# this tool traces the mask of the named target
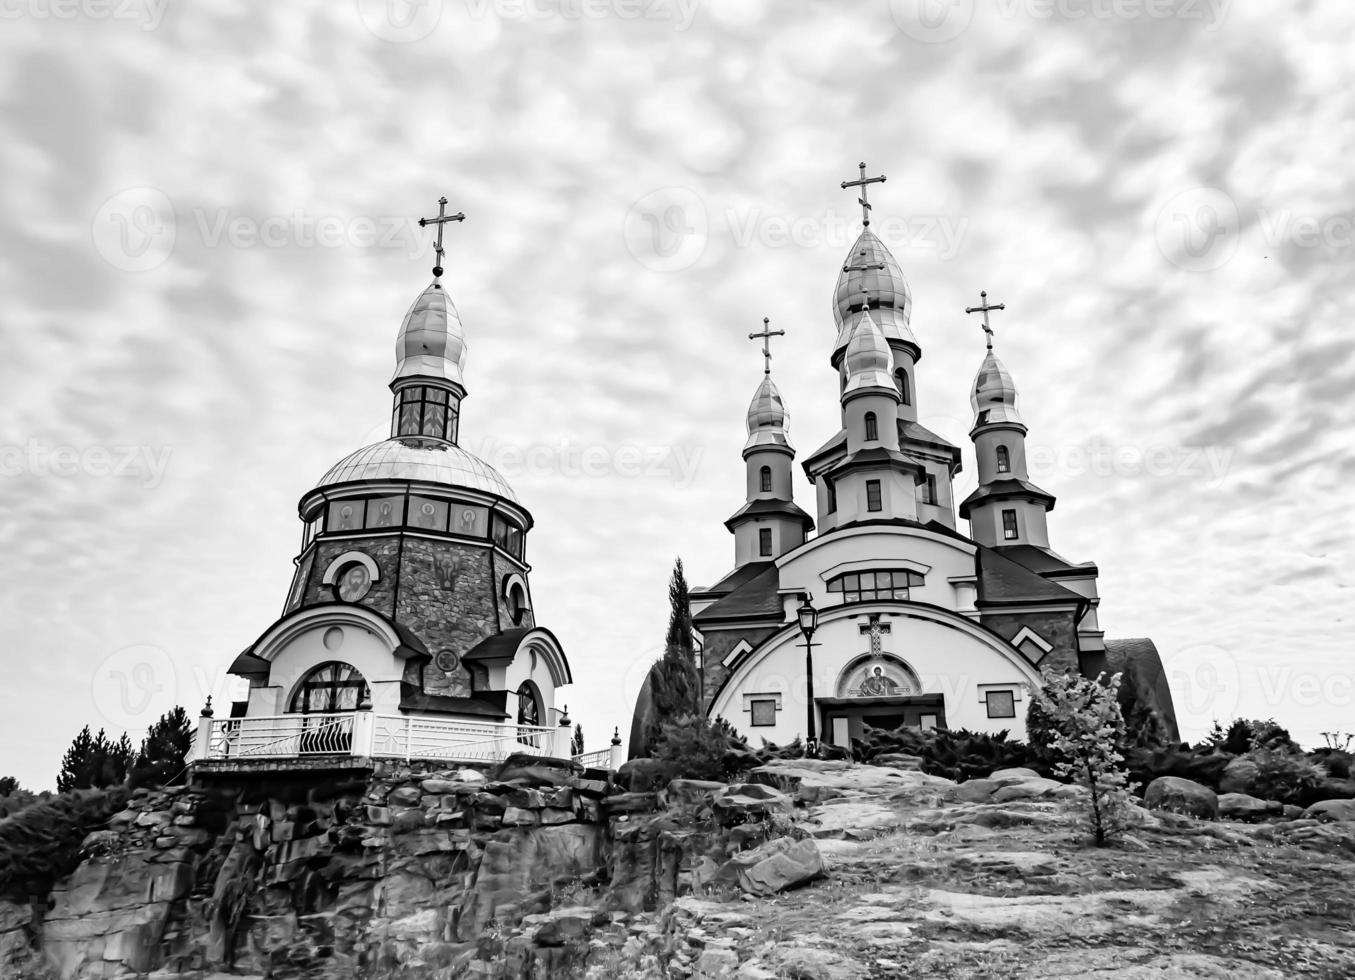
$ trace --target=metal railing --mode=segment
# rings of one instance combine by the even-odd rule
[[[375,715],[370,756],[375,757],[433,759],[468,761],[500,761],[515,753],[550,756],[558,730],[548,727],[473,723],[412,716]]]
[[[352,751],[354,716],[351,712],[330,714],[300,714],[212,720],[208,746],[208,759],[295,757],[311,755],[347,754]]]
[[[573,760],[586,768],[607,769],[611,768],[613,760],[613,749],[598,750],[573,756]]]

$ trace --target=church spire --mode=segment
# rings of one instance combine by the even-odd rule
[[[749,339],[763,340],[764,375],[754,394],[746,415],[748,437],[743,448],[747,480],[745,505],[726,521],[726,527],[735,535],[736,567],[755,561],[768,561],[801,545],[814,523],[809,515],[794,504],[791,471],[795,451],[788,434],[788,412],[770,373],[771,356],[770,337],[786,335],[784,330],[770,330],[768,318],[764,317],[762,332],[749,333]]]
[[[1017,390],[1009,371],[993,351],[993,331],[988,319],[989,311],[1005,309],[1005,304],[988,304],[986,292],[981,292],[981,305],[964,309],[966,313],[982,312],[988,350],[976,376],[970,395],[975,419],[970,434],[977,455],[979,486],[959,507],[960,517],[970,521],[972,537],[981,544],[992,546],[1027,544],[1048,548],[1047,513],[1053,509],[1056,498],[1029,481],[1025,441],[1027,430],[1019,411]]]
[[[466,393],[463,374],[467,351],[463,327],[458,314],[440,281],[443,272],[443,226],[448,223],[464,221],[464,213],[446,215],[447,198],[439,198],[439,214],[435,217],[418,219],[421,226],[436,226],[434,280],[416,299],[404,316],[396,341],[396,369],[390,384],[395,400],[392,419],[392,437],[436,440],[455,444],[458,436],[459,406]]]

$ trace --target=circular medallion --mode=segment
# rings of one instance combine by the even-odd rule
[[[460,666],[460,658],[456,653],[450,650],[441,650],[434,656],[434,662],[438,669],[444,672],[449,673],[457,670]]]
[[[366,566],[359,562],[353,562],[344,568],[337,577],[336,590],[340,599],[350,602],[357,602],[367,595],[372,585],[371,575]]]

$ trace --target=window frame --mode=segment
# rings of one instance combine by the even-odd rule
[[[1008,447],[1004,445],[1000,445],[996,447],[995,455],[996,459],[996,472],[1000,474],[1009,474],[1011,470],[1010,451]]]
[[[773,479],[771,467],[764,465],[759,469],[759,492],[764,493],[769,493],[773,491]]]
[[[1014,540],[1019,540],[1019,524],[1016,510],[1011,508],[1001,510],[1001,515],[1003,535],[1003,540],[1009,541]]]
[[[878,441],[878,421],[875,412],[866,412],[863,417],[863,421],[866,441]]]
[[[748,706],[750,719],[748,727],[775,727],[778,708],[776,697],[755,697],[749,699]],[[758,721],[758,706],[769,706],[770,712],[770,720]]]
[[[911,601],[911,590],[925,585],[925,576],[912,569],[893,567],[883,567],[843,573],[835,576],[826,583],[828,594],[841,594],[843,604],[887,600]],[[888,576],[888,581],[882,581],[881,576]]]
[[[867,513],[878,513],[883,512],[883,502],[882,485],[880,480],[867,480],[865,485],[867,500]]]
[[[993,689],[985,692],[984,699],[986,711],[986,717],[992,719],[1011,719],[1016,717],[1016,694],[1014,690],[1006,689]],[[1010,707],[1010,713],[995,713],[993,699],[995,695],[1000,698],[1006,696]]]
[[[895,372],[896,385],[899,391],[902,405],[912,405],[909,377],[905,368],[897,368]]]
[[[771,557],[773,554],[773,536],[772,529],[768,527],[758,528],[759,557]]]

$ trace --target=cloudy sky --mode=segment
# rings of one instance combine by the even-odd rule
[[[802,455],[836,431],[831,288],[860,220],[853,194],[838,188],[863,159],[889,182],[871,190],[876,224],[914,288],[922,421],[967,449],[959,495],[972,488],[967,389],[984,349],[977,323],[962,313],[983,288],[1009,308],[996,318],[998,348],[1021,389],[1037,481],[1060,498],[1049,527],[1056,551],[1101,566],[1102,622],[1110,636],[1152,635],[1163,653],[1188,737],[1218,717],[1275,715],[1310,745],[1325,731],[1355,729],[1351,610],[1355,265],[1355,75],[1348,4],[1304,2],[1278,19],[1268,4],[1209,0],[898,0],[854,4],[672,0],[380,0],[235,8],[141,0],[13,0],[0,10],[0,280],[5,357],[0,362],[0,621],[9,676],[0,701],[0,772],[49,788],[68,740],[85,722],[137,737],[167,706],[232,696],[224,666],[278,616],[301,537],[295,502],[342,455],[386,436],[395,329],[432,265],[428,240],[412,222],[444,194],[468,219],[448,233],[448,283],[470,335],[463,443],[505,473],[538,521],[528,543],[538,617],[564,642],[578,681],[566,699],[595,748],[621,723],[665,630],[667,573],[681,554],[694,584],[711,583],[731,567],[734,543],[720,523],[741,504],[743,420],[762,362],[746,335],[766,316],[786,332],[774,365]]]

